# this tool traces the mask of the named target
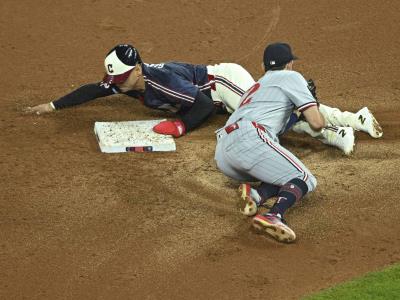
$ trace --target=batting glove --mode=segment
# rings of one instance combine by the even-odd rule
[[[163,121],[153,127],[153,131],[157,133],[167,135],[171,135],[177,138],[185,134],[186,133],[186,129],[184,124],[181,120],[177,120],[175,121]]]

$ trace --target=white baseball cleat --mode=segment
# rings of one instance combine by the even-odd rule
[[[355,138],[354,133],[354,129],[350,127],[337,127],[338,131],[337,130],[336,146],[344,152],[344,154],[349,155],[354,152]]]
[[[359,130],[368,133],[371,137],[375,138],[379,138],[383,136],[383,131],[381,127],[375,118],[372,114],[367,107],[364,107],[356,113],[357,122],[356,125],[356,130]]]
[[[293,242],[296,238],[294,231],[286,225],[278,215],[269,213],[264,215],[258,214],[253,219],[253,227],[258,230],[266,233],[270,236],[281,242],[285,242],[288,243]]]
[[[256,201],[252,198],[251,193],[252,188],[250,184],[246,183],[240,185],[238,190],[241,198],[241,200],[239,203],[239,211],[243,214],[247,216],[253,216],[257,213],[258,209],[258,206]]]
[[[354,129],[351,127],[343,127],[331,126],[327,126],[323,133],[323,139],[321,139],[322,142],[338,148],[344,152],[344,154],[349,155],[354,151],[355,138],[354,133]]]

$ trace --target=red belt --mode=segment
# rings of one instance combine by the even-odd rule
[[[265,127],[260,124],[256,123],[257,122],[252,122],[253,126],[258,129],[262,130],[264,133],[266,131]]]
[[[232,123],[234,124],[231,124],[225,127],[224,130],[225,130],[227,134],[229,134],[240,127],[239,126],[237,123]]]
[[[234,123],[229,125],[224,128],[224,129],[228,135],[229,134],[239,128],[238,122],[237,124],[236,122]],[[253,122],[251,122],[254,127],[261,130],[265,132],[266,130],[263,126],[257,123],[252,121]]]

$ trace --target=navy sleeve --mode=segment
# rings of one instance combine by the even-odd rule
[[[119,93],[118,87],[110,86],[99,83],[93,83],[91,84],[87,84],[80,87],[66,95],[52,102],[55,108],[56,109],[60,109],[81,104],[97,98],[102,97],[108,96],[114,94]]]
[[[212,99],[207,96],[203,93],[199,91],[196,96],[195,101],[191,108],[185,113],[181,115],[181,119],[185,126],[187,132],[197,127],[203,123],[213,112],[215,108]]]
[[[147,79],[146,82],[153,88],[161,93],[172,103],[180,103],[182,108],[188,107],[192,106],[199,91],[198,87],[188,80],[184,78],[173,72],[168,72],[170,73],[164,74],[160,73],[157,79]]]

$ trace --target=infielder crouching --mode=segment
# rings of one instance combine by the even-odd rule
[[[292,70],[293,62],[296,57],[292,55],[290,45],[282,43],[275,43],[266,47],[264,54],[265,75],[244,94],[239,106],[230,117],[224,127],[217,131],[217,143],[215,157],[218,168],[226,175],[241,182],[249,182],[262,181],[261,185],[257,190],[252,188],[247,184],[241,185],[244,189],[243,213],[249,216],[256,215],[258,207],[271,197],[278,196],[278,200],[267,214],[257,214],[253,219],[253,226],[282,242],[291,242],[295,240],[296,236],[293,230],[285,224],[283,217],[286,210],[308,193],[315,189],[317,182],[315,178],[299,159],[286,149],[280,145],[278,137],[285,129],[288,118],[293,113],[294,107],[302,112],[307,122],[317,132],[326,126],[324,118],[319,111],[317,103],[313,96],[307,87],[307,83],[301,74]]]

